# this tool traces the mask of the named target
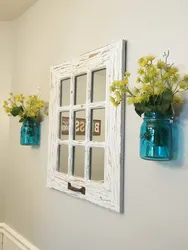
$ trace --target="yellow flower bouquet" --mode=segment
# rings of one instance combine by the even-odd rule
[[[142,159],[158,161],[165,161],[170,160],[176,156],[178,156],[174,146],[176,141],[176,137],[178,133],[175,125],[173,104],[184,102],[179,94],[184,91],[188,90],[188,75],[180,76],[179,69],[172,64],[168,63],[169,52],[164,54],[163,59],[157,59],[153,56],[149,56],[143,57],[138,60],[139,67],[137,73],[137,86],[133,88],[129,87],[130,72],[126,72],[124,78],[121,80],[113,82],[110,88],[111,94],[111,102],[117,107],[121,102],[126,93],[128,104],[133,104],[136,112],[140,117],[144,113],[144,120],[140,129],[140,156]]]
[[[39,95],[30,95],[26,98],[23,94],[15,95],[12,93],[10,93],[10,97],[5,101],[3,106],[6,113],[10,116],[17,117],[18,115],[19,119],[19,122],[22,123],[20,134],[20,143],[21,145],[30,146],[39,146],[40,144],[40,123],[44,115],[47,115],[46,107],[45,106],[45,102],[42,100],[40,100]]]
[[[3,106],[6,113],[10,116],[16,117],[17,115],[20,119],[19,122],[24,122],[22,121],[27,120],[40,121],[41,117],[41,115],[47,115],[47,113],[45,110],[45,103],[44,101],[39,99],[39,96],[35,95],[30,95],[26,98],[23,94],[15,95],[12,94],[14,93],[10,93],[10,97],[5,101]]]
[[[182,103],[183,101],[179,95],[179,93],[188,90],[188,75],[180,76],[179,69],[172,64],[169,64],[168,61],[169,51],[168,53],[164,53],[163,60],[157,60],[155,56],[149,56],[143,57],[138,60],[139,67],[137,73],[137,77],[136,82],[139,84],[133,89],[129,88],[129,83],[130,73],[126,72],[123,80],[113,82],[110,88],[111,94],[111,102],[116,106],[118,106],[126,92],[127,96],[127,100],[128,104],[133,104],[135,108],[136,113],[140,116],[144,113],[149,112],[158,112],[162,114],[170,114],[172,111],[172,104],[177,103]]]

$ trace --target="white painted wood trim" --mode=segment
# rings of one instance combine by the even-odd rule
[[[85,146],[87,144],[88,147],[96,147],[103,148],[105,147],[105,143],[103,142],[99,142],[87,141],[89,142],[83,141],[77,141],[73,140],[71,143],[72,146]],[[69,145],[69,140],[58,140],[58,144],[61,145]]]
[[[103,102],[89,103],[87,104],[87,108],[90,109],[94,109],[105,108],[106,104],[106,103],[104,100]],[[79,104],[81,105],[76,105],[72,106],[72,110],[75,111],[85,110],[86,108],[86,104]],[[70,106],[62,106],[64,107],[59,107],[59,112],[69,112],[70,110]]]
[[[0,223],[0,233],[4,236],[5,236],[18,247],[21,249],[19,250],[40,250],[36,247],[31,243],[27,240],[21,235],[14,230],[6,224],[4,223]]]
[[[80,198],[117,212],[123,212],[123,190],[124,146],[124,107],[123,102],[116,109],[112,104],[109,99],[110,94],[109,89],[113,81],[122,79],[125,71],[125,48],[126,42],[122,39],[121,41],[87,53],[77,58],[59,65],[52,67],[51,72],[51,76],[50,102],[49,109],[49,146],[48,163],[47,186],[66,193],[74,197]],[[89,124],[88,119],[91,115],[91,108],[105,108],[106,112],[106,122],[105,127],[106,141],[102,143],[89,141]],[[105,154],[104,183],[96,183],[89,180],[89,165],[88,163],[90,147],[100,147],[105,149]],[[91,80],[91,72],[106,68],[106,101],[102,102],[91,103],[89,95]],[[87,83],[88,89],[87,96],[87,100],[86,104],[80,105],[74,105],[74,86],[73,81],[76,76],[89,73]],[[72,176],[73,146],[81,146],[85,147],[85,178],[82,179]],[[73,119],[74,112],[79,110],[86,110],[86,136],[85,141],[77,141],[73,140]],[[62,144],[68,145],[69,149],[69,161],[68,175],[58,172],[58,147]],[[63,111],[69,111],[70,116],[69,129],[69,140],[64,141],[59,139],[59,113]],[[60,82],[67,78],[71,79],[70,106],[60,107],[59,103],[60,97]],[[85,195],[68,189],[68,182],[71,182],[71,185],[77,188],[85,187],[86,191]]]
[[[3,250],[3,239],[4,235],[0,232],[0,250]]]

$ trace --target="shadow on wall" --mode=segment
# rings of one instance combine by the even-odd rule
[[[186,138],[188,138],[188,111],[187,113],[188,108],[188,104],[183,104],[185,105],[176,105],[175,108],[175,112],[177,115],[175,119],[173,130],[173,160],[165,162],[160,162],[160,166],[161,165],[165,167],[176,168],[185,168],[188,162],[188,148],[185,137]]]

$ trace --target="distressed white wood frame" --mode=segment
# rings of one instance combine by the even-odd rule
[[[101,206],[117,212],[123,212],[123,178],[124,156],[124,116],[125,112],[124,107],[124,101],[116,109],[109,100],[110,95],[109,88],[113,81],[122,79],[125,71],[126,42],[122,40],[115,43],[85,54],[75,59],[51,68],[51,74],[50,98],[49,113],[49,148],[48,163],[47,186],[66,193],[72,196],[87,200]],[[105,108],[105,118],[106,122],[105,129],[105,142],[96,142],[90,141],[90,135],[91,109]],[[104,182],[98,182],[90,180],[90,148],[104,148],[105,151]],[[102,102],[91,102],[92,72],[106,68],[106,100]],[[79,141],[73,140],[73,123],[74,111],[86,110],[86,128],[85,141]],[[72,148],[77,145],[85,147],[85,178],[76,177],[72,175],[73,171],[73,152]],[[86,103],[82,105],[74,105],[75,77],[83,74],[87,74],[87,92]],[[69,149],[68,170],[68,174],[58,173],[58,159],[59,145],[68,145]],[[69,112],[69,140],[59,140],[60,112]],[[60,97],[61,81],[70,78],[70,106],[60,106]],[[75,192],[68,189],[68,183],[77,188],[85,187],[85,195],[79,192]]]

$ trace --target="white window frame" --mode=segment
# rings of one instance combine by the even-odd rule
[[[124,115],[125,117],[124,101],[116,109],[109,100],[110,94],[109,88],[113,81],[122,79],[125,71],[125,54],[126,44],[125,39],[104,47],[91,51],[75,59],[53,67],[51,69],[50,101],[49,108],[49,146],[48,163],[47,186],[66,193],[72,196],[87,200],[101,206],[117,212],[123,212],[123,179],[124,157]],[[90,166],[89,161],[90,147],[100,147],[105,149],[104,172],[104,182],[100,183],[89,179],[89,170]],[[90,141],[90,131],[91,109],[105,108],[105,142],[96,142]],[[91,102],[91,94],[92,72],[106,68],[106,100],[102,102]],[[73,160],[72,147],[77,145],[85,147],[85,178],[76,177],[72,175],[72,162]],[[74,111],[86,110],[86,128],[85,141],[77,141],[73,140],[73,121]],[[75,77],[87,73],[87,89],[86,104],[80,105],[74,105]],[[70,151],[68,161],[68,174],[58,172],[58,149],[60,144],[68,145]],[[60,111],[69,112],[69,139],[63,141],[59,139]],[[60,97],[61,81],[70,78],[70,106],[60,106]],[[68,188],[68,186],[75,188],[76,192]],[[86,192],[78,192],[78,190]]]

